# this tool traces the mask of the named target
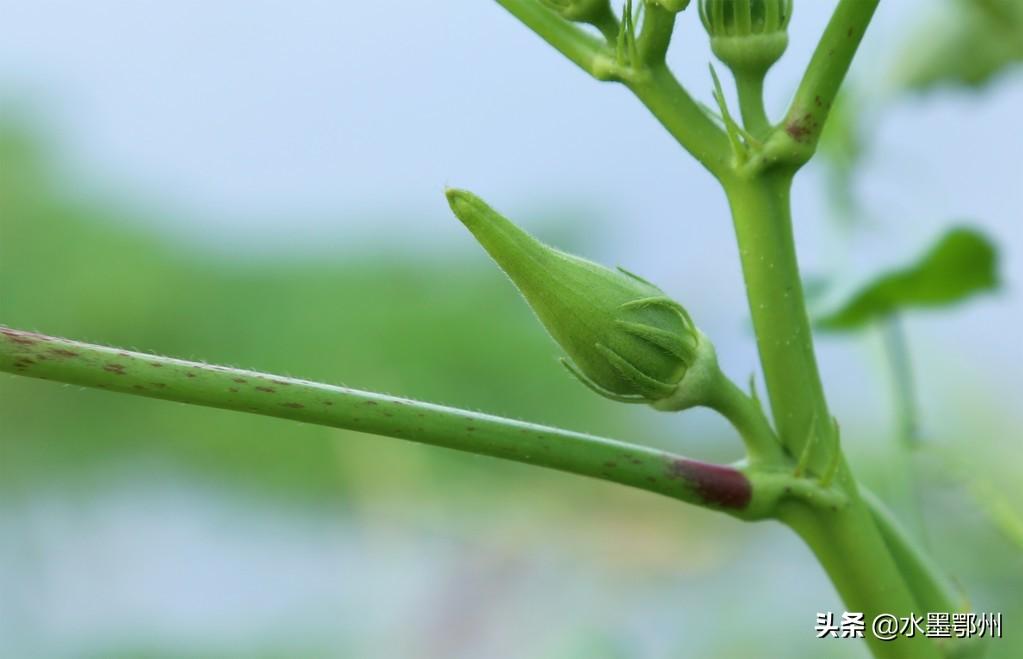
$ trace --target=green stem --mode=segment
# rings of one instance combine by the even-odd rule
[[[622,80],[631,89],[683,148],[718,177],[726,170],[731,152],[725,134],[706,114],[679,83],[663,62],[663,53],[667,48],[674,17],[660,14],[657,7],[645,26],[639,44],[644,61],[624,70],[615,65],[613,54],[598,40],[554,13],[535,0],[496,0],[499,4],[548,43],[591,75],[602,80]]]
[[[922,610],[930,612],[969,612],[969,604],[939,568],[898,522],[892,514],[874,494],[861,487],[861,495],[871,514],[902,576],[907,583]],[[984,648],[979,639],[948,638],[937,641],[944,656],[960,659],[979,657],[984,654]]]
[[[963,610],[963,601],[939,569],[917,544],[880,500],[872,493],[861,486],[860,490],[861,498],[870,510],[874,520],[898,567],[921,607],[927,611],[953,612]]]
[[[790,177],[780,174],[768,175],[755,179],[726,182],[726,192],[731,206],[749,304],[774,420],[782,443],[793,457],[801,456],[806,443],[815,435],[822,439],[832,439],[831,420],[819,375],[797,262],[790,215]],[[811,465],[822,471],[827,467],[827,450],[820,451]]]
[[[848,496],[848,506],[831,510],[810,507],[797,503],[783,506],[778,516],[804,539],[830,577],[849,611],[863,612],[868,621],[881,612],[902,616],[921,611],[891,554],[844,463],[819,376],[794,246],[789,199],[791,175],[766,172],[752,179],[731,178],[724,184],[732,210],[752,318],[770,401],[779,437],[791,456],[807,456],[807,472],[828,479],[833,471],[837,488]],[[937,647],[928,639],[900,639],[889,643],[878,640],[867,630],[867,640],[876,657],[940,658]]]
[[[799,163],[807,161],[815,150],[828,114],[873,16],[881,0],[840,0],[824,32],[802,79],[783,123],[785,136],[790,143],[788,149],[793,160]]]
[[[598,30],[604,38],[607,44],[611,45],[616,42],[620,28],[618,19],[610,5],[606,4],[601,12],[591,20],[590,24]]]
[[[923,609],[904,579],[870,513],[861,500],[855,499],[843,510],[825,512],[796,504],[782,512],[779,517],[799,534],[811,549],[839,593],[847,611],[862,612],[867,623],[865,638],[874,657],[881,659],[942,659],[942,653],[933,641],[919,634],[911,638],[900,636],[890,641],[882,641],[872,634],[870,624],[877,615],[883,613],[903,617],[913,613],[920,615]]]
[[[706,407],[714,410],[726,418],[741,436],[746,447],[749,460],[752,465],[768,465],[773,468],[786,463],[784,452],[769,422],[758,404],[726,377],[722,376],[714,380],[713,387],[707,393]]]
[[[499,4],[566,57],[591,75],[596,75],[598,59],[606,55],[604,44],[581,28],[565,20],[536,0],[496,0]]]
[[[648,65],[656,65],[664,63],[675,25],[676,14],[665,9],[655,4],[646,4],[644,8],[644,14],[641,33],[637,44],[640,56],[643,62]]]
[[[526,463],[605,480],[669,496],[692,504],[725,511],[740,518],[754,503],[751,481],[743,471],[731,467],[708,464],[658,450],[590,435],[395,397],[268,374],[127,351],[0,327],[0,371],[36,378],[142,396],[282,418],[398,438]]]
[[[681,85],[669,69],[663,65],[655,65],[646,70],[644,75],[626,83],[632,91],[667,130],[675,140],[716,177],[721,178],[728,170],[732,151],[725,133],[706,113]]]
[[[745,129],[756,137],[764,139],[772,128],[766,113],[763,97],[764,83],[764,74],[755,72],[751,73],[742,69],[732,70],[736,82],[740,111]]]

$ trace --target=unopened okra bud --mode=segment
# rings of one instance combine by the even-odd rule
[[[603,396],[619,401],[647,403],[664,410],[677,410],[703,404],[702,395],[720,375],[712,345],[693,323],[687,311],[651,283],[624,270],[614,270],[545,245],[493,210],[475,195],[458,189],[446,192],[452,210],[517,287],[549,333],[569,355],[564,364],[582,381]]]
[[[733,71],[763,76],[767,71],[784,53],[788,44],[787,28],[792,12],[792,0],[700,0],[699,6],[701,19],[709,35],[714,54]]]

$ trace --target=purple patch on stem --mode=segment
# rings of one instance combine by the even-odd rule
[[[740,509],[747,507],[752,497],[752,487],[746,476],[741,472],[731,467],[686,459],[675,459],[669,463],[667,476],[671,479],[681,479],[687,482],[705,503],[723,508]]]

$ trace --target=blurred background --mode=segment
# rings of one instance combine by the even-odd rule
[[[556,361],[559,352],[511,287],[445,208],[444,185],[465,186],[558,247],[641,273],[683,302],[715,344],[726,372],[744,382],[757,366],[730,222],[720,190],[621,87],[592,82],[493,3],[259,2],[0,1],[0,324],[90,341],[340,383],[663,446],[695,457],[726,462],[742,455],[734,435],[712,414],[663,415],[599,400],[570,379]],[[844,610],[823,574],[797,538],[776,524],[748,525],[618,486],[389,439],[0,375],[0,657],[487,657],[616,658],[797,656],[866,657],[862,643],[814,639],[815,612]],[[991,644],[990,658],[1023,655],[1023,491],[1021,303],[1023,152],[1023,1],[907,0],[883,5],[852,73],[849,93],[818,158],[797,182],[794,198],[799,250],[816,305],[826,306],[882,271],[911,262],[948,227],[969,223],[999,245],[1002,288],[957,307],[903,315],[920,407],[922,448],[911,457],[923,522],[916,531],[980,611],[1003,612],[1005,640]],[[898,510],[900,481],[891,377],[877,327],[819,339],[821,367],[855,470]],[[835,3],[796,0],[789,52],[769,78],[768,108],[779,116]],[[692,93],[709,102],[708,41],[692,9],[681,16],[670,61]]]

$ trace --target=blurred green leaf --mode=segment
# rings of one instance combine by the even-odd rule
[[[978,87],[988,82],[998,74],[1023,61],[1023,0],[949,0],[941,10],[914,32],[902,50],[898,66],[897,77],[901,86],[921,90],[944,85],[958,85]]]
[[[817,321],[820,328],[834,331],[855,330],[871,322],[909,308],[950,306],[980,292],[997,288],[997,250],[993,243],[981,234],[971,228],[959,227],[950,230],[916,262],[907,267],[883,274],[857,292],[845,304]]]

